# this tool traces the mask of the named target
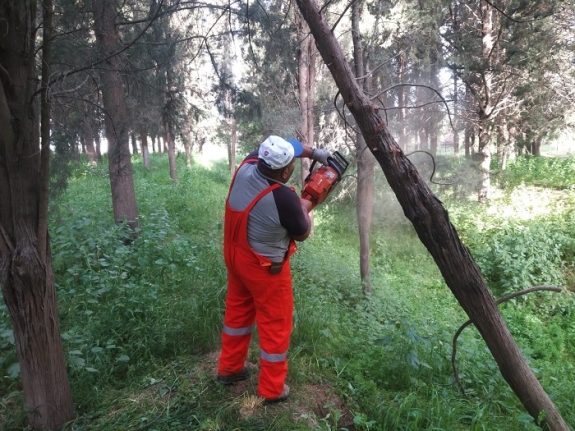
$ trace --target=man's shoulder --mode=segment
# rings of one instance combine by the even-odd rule
[[[275,199],[278,209],[290,209],[294,207],[299,207],[299,197],[293,188],[285,185],[281,185],[281,186],[273,190],[274,199]]]

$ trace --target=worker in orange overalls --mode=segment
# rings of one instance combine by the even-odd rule
[[[300,198],[293,189],[285,185],[295,169],[295,157],[308,157],[325,164],[331,155],[328,150],[312,149],[293,139],[286,140],[277,136],[269,136],[257,150],[248,155],[237,170],[230,187],[225,210],[224,243],[224,255],[228,273],[228,287],[222,339],[222,350],[219,360],[218,381],[226,385],[248,378],[248,370],[246,362],[253,327],[256,322],[260,343],[260,369],[257,393],[266,402],[284,401],[289,396],[289,388],[285,383],[288,369],[287,357],[292,325],[293,303],[292,280],[289,258],[297,249],[295,241],[303,241],[308,237],[311,226],[309,215],[312,202]]]

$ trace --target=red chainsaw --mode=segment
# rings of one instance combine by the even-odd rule
[[[314,170],[317,161],[313,161],[310,167],[310,172],[304,182],[304,187],[302,191],[301,197],[312,202],[312,208],[323,202],[339,182],[349,165],[348,161],[339,152],[335,151],[332,156],[327,159],[327,164],[323,165],[319,168]]]

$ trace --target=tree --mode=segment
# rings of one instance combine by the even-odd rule
[[[407,218],[411,221],[420,239],[435,260],[448,286],[481,334],[495,359],[502,374],[535,421],[552,430],[569,430],[568,426],[534,375],[511,335],[484,280],[480,270],[466,247],[462,244],[441,203],[433,194],[390,134],[378,112],[380,108],[372,103],[356,82],[341,48],[316,4],[309,0],[297,0],[297,4],[316,39],[318,48],[336,83],[346,104],[360,128],[368,146],[378,161]]]
[[[375,161],[371,153],[367,151],[367,147],[362,134],[358,132],[356,136],[356,152],[358,172],[357,176],[356,211],[359,235],[360,249],[360,274],[364,293],[371,293],[372,287],[370,272],[370,231],[372,222],[373,208],[374,176],[374,167]],[[355,1],[352,6],[352,33],[354,52],[354,71],[359,85],[369,92],[370,88],[366,65],[367,61],[364,57],[362,38],[359,25],[361,17],[363,1]]]
[[[101,72],[102,93],[105,112],[106,135],[108,142],[109,170],[115,223],[127,222],[131,229],[139,227],[138,213],[133,178],[133,174],[129,144],[129,129],[123,82],[121,74],[122,68],[122,57],[118,53],[120,42],[116,25],[116,0],[92,0],[94,20],[94,28],[98,45],[98,52],[105,66]]]
[[[40,152],[35,98],[36,92],[35,43],[37,1],[33,0],[2,2],[0,8],[4,29],[0,35],[0,177],[0,284],[11,319],[21,371],[21,378],[30,429],[57,429],[75,416],[60,333],[47,225],[49,138],[49,111],[46,85],[50,71],[44,68],[43,77],[42,147]],[[44,30],[43,63],[46,68],[50,63],[49,57],[52,5],[49,0],[44,2]]]
[[[562,21],[573,13],[566,7],[558,9],[559,3],[552,1],[530,2],[519,2],[508,0],[496,4],[487,0],[477,1],[460,0],[449,5],[449,18],[441,29],[446,48],[446,57],[449,67],[466,88],[469,113],[475,111],[473,123],[478,140],[478,147],[475,155],[479,169],[478,197],[481,202],[489,198],[491,155],[493,145],[511,147],[509,140],[517,136],[519,144],[536,152],[541,141],[566,124],[564,114],[572,103],[572,91],[566,90],[570,85],[557,85],[567,77],[563,71],[570,68],[565,66],[572,58],[570,51],[570,36],[564,35]],[[470,128],[466,132],[466,143],[470,142],[472,135]]]

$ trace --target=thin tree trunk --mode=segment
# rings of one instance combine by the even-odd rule
[[[148,144],[148,137],[146,132],[143,128],[140,132],[140,139],[142,151],[143,163],[145,169],[149,170],[150,168],[150,160]]]
[[[399,118],[399,145],[404,151],[408,151],[407,144],[407,86],[401,85],[398,89]],[[398,82],[400,83],[404,82],[406,66],[406,62],[405,53],[400,53],[397,58],[398,62],[397,77]]]
[[[479,202],[484,202],[489,198],[490,180],[491,148],[491,126],[490,122],[492,111],[492,72],[488,66],[483,76],[483,99],[479,114],[479,147],[478,151],[479,161],[479,177],[478,198]],[[493,45],[493,9],[491,5],[484,0],[481,0],[482,30],[482,58],[489,66],[492,53]]]
[[[309,95],[310,77],[309,70],[310,61],[309,56],[309,46],[311,38],[308,26],[296,11],[295,17],[298,41],[297,55],[298,63],[298,92],[301,117],[301,123],[299,137],[303,145],[311,145],[308,143],[309,133],[309,128],[308,123],[310,118],[308,105]],[[301,159],[301,182],[303,186],[306,177],[308,176],[310,164],[308,159]]]
[[[5,24],[5,30],[1,36],[0,60],[2,79],[0,85],[0,285],[11,320],[20,367],[23,393],[29,428],[34,430],[57,429],[75,417],[74,409],[61,340],[47,224],[49,167],[50,113],[49,97],[45,86],[42,92],[41,123],[42,146],[39,145],[37,110],[32,102],[36,87],[35,39],[37,2],[32,0],[0,3],[0,12]],[[43,4],[44,18],[43,25],[42,80],[44,84],[49,81],[52,22],[52,0],[45,0]]]
[[[356,137],[356,148],[358,172],[357,177],[356,209],[360,246],[360,273],[363,293],[372,293],[372,285],[370,273],[370,231],[372,222],[374,181],[374,167],[375,161],[371,152],[367,151],[367,147],[362,134],[358,133]],[[353,41],[355,73],[359,85],[367,89],[366,70],[359,24],[363,5],[363,1],[355,1],[352,7],[352,37]]]
[[[173,128],[171,122],[169,118],[170,114],[166,113],[164,116],[165,142],[167,142],[167,148],[169,164],[170,177],[175,185],[179,182],[178,173],[177,175],[176,158],[175,145],[173,133]],[[166,112],[170,111],[166,108]]]
[[[109,57],[103,64],[105,65],[101,73],[103,103],[107,114],[105,118],[106,134],[108,145],[109,169],[114,217],[116,223],[127,222],[132,230],[136,229],[139,225],[138,212],[134,187],[128,131],[128,120],[123,83],[120,72],[123,68],[120,56],[109,56],[121,45],[115,24],[116,15],[115,6],[115,0],[92,0],[95,33],[99,48],[99,52],[102,57]]]
[[[92,121],[90,117],[90,113],[89,110],[84,112],[84,117],[82,120],[81,128],[82,138],[88,159],[89,163],[93,166],[97,165],[96,157],[96,153],[93,140],[94,134],[92,127]]]
[[[315,80],[315,66],[312,65],[314,58],[312,48],[314,41],[306,22],[302,18],[296,10],[295,15],[295,20],[297,29],[298,41],[297,57],[298,59],[298,91],[301,117],[300,138],[303,145],[313,146],[314,139],[312,90],[315,86],[313,80]],[[300,159],[302,189],[310,170],[310,161],[306,158]],[[310,235],[314,236],[314,215],[313,212],[309,214],[311,225],[312,225]]]
[[[136,138],[135,133],[131,133],[130,137],[132,148],[132,154],[136,155],[139,154],[138,149],[137,139]]]
[[[170,176],[174,184],[178,184],[179,180],[177,172],[175,141],[176,136],[175,133],[175,105],[176,101],[174,99],[175,95],[173,89],[175,87],[173,73],[173,55],[170,55],[166,67],[166,88],[165,92],[166,98],[166,104],[164,110],[164,121],[170,171]],[[166,39],[170,45],[170,53],[173,54],[174,45],[172,40],[170,14],[166,18],[167,22],[166,23],[167,28],[166,35]]]
[[[454,155],[458,160],[460,156],[459,135],[458,112],[459,107],[458,104],[458,84],[457,75],[454,71],[453,76],[453,121],[453,143]]]
[[[187,132],[183,132],[185,133],[182,133],[182,139],[184,143],[185,154],[186,160],[186,164],[187,168],[191,168],[192,165],[191,160],[191,145],[189,135]]]
[[[237,138],[237,124],[236,120],[233,116],[230,120],[231,120],[231,127],[230,150],[230,165],[232,166],[232,170],[231,175],[233,176],[235,173],[236,160]]]
[[[100,131],[97,127],[95,128],[94,129],[94,137],[93,137],[95,144],[96,158],[98,163],[102,163],[103,160],[101,150],[101,144]]]
[[[405,155],[388,131],[384,119],[380,116],[378,108],[359,87],[341,48],[313,0],[295,0],[316,39],[318,48],[338,87],[345,103],[356,120],[368,146],[378,161],[406,216],[412,223],[420,239],[435,260],[447,284],[484,339],[504,377],[533,418],[538,422],[540,412],[546,411],[547,415],[543,420],[552,431],[569,431],[568,427],[556,407],[542,388],[513,339],[484,280],[479,267],[459,238],[455,229],[449,220],[447,212],[420,176],[417,170]]]
[[[438,145],[438,140],[439,130],[441,126],[440,116],[437,105],[431,105],[427,107],[428,109],[430,118],[428,123],[429,149],[432,155],[435,157],[437,153]],[[439,90],[441,86],[438,76],[439,72],[437,65],[437,60],[435,57],[430,65],[429,78],[429,82],[431,83],[432,87]]]

